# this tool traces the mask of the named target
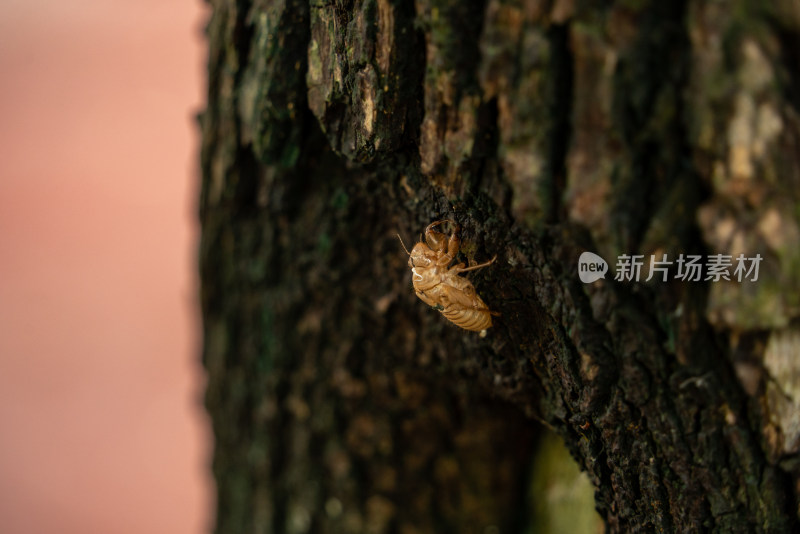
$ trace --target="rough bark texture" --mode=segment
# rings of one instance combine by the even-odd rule
[[[218,486],[217,533],[231,532],[525,532],[533,522],[529,491],[531,468],[541,421],[561,435],[596,487],[596,505],[611,532],[798,532],[800,421],[800,8],[794,0],[775,1],[768,9],[756,0],[486,0],[471,2],[452,0],[211,0],[208,110],[202,115],[201,265],[207,400],[215,435],[214,471]],[[415,298],[398,233],[411,243],[428,223],[443,216],[460,221],[464,260],[498,259],[494,266],[469,275],[482,298],[501,315],[485,338],[460,330]],[[758,282],[579,282],[576,258],[587,249],[609,259],[625,254],[762,254]]]

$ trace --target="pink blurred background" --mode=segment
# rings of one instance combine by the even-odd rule
[[[213,507],[211,487],[209,425],[202,409],[203,373],[200,365],[195,263],[198,230],[196,218],[198,131],[193,118],[203,105],[205,46],[202,29],[208,13],[200,0],[173,2],[121,0],[68,2],[7,0],[0,7],[0,530],[4,533],[195,533],[209,530]]]

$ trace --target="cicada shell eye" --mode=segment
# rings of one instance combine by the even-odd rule
[[[432,260],[428,256],[421,253],[415,256],[412,252],[412,255],[410,256],[408,265],[411,267],[421,267],[423,268],[428,267],[432,264]]]

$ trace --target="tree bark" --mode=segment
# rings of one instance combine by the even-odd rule
[[[558,432],[595,486],[597,507],[609,532],[798,532],[800,396],[800,7],[791,0],[764,7],[756,0],[600,1],[550,0],[331,0],[211,0],[208,107],[203,116],[200,268],[207,395],[215,439],[213,466],[218,488],[217,533],[240,532],[528,532],[533,523],[529,477],[543,425]],[[456,328],[414,296],[406,256],[395,234],[411,244],[431,220],[451,218],[461,224],[462,261],[498,261],[467,276],[491,309],[501,313],[485,337]],[[621,254],[676,258],[681,254],[762,256],[758,281],[680,281],[673,276],[635,281],[580,282],[577,260],[583,251],[594,251],[612,264]]]

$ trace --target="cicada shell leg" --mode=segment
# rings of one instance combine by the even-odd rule
[[[496,254],[492,259],[486,262],[480,264],[472,265],[468,267],[463,267],[463,264],[458,264],[460,265],[455,267],[457,267],[459,273],[476,270],[486,267],[494,263],[496,259]]]

